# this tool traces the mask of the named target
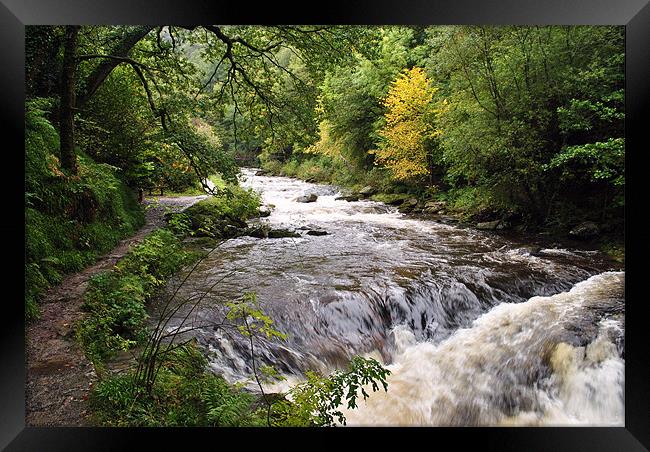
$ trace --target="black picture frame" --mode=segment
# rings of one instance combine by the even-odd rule
[[[1,105],[2,123],[7,131],[0,139],[3,150],[0,168],[3,220],[0,225],[5,244],[4,295],[2,304],[0,352],[0,447],[12,450],[129,450],[136,447],[134,440],[145,440],[149,448],[162,447],[167,449],[180,440],[185,447],[198,439],[206,440],[209,447],[230,447],[225,440],[234,440],[236,445],[248,448],[252,443],[275,447],[369,447],[361,441],[392,440],[413,447],[514,451],[640,451],[650,449],[650,356],[643,298],[644,269],[643,260],[650,250],[644,235],[644,208],[648,206],[643,174],[647,168],[645,135],[650,87],[650,7],[647,0],[531,0],[377,1],[329,0],[325,2],[297,5],[268,2],[259,5],[246,2],[145,0],[136,2],[132,0],[0,0],[0,38],[2,58],[0,74],[3,90]],[[23,294],[21,256],[24,262],[24,247],[18,237],[24,236],[24,199],[21,191],[25,176],[18,170],[23,162],[24,136],[24,26],[44,24],[115,24],[208,23],[236,24],[455,24],[624,25],[626,29],[626,206],[625,219],[626,254],[625,427],[466,428],[370,429],[366,428],[294,430],[268,429],[250,434],[246,429],[177,429],[25,428],[25,370]]]

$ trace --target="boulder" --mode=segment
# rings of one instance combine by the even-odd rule
[[[296,198],[296,202],[305,203],[307,203],[316,202],[316,201],[318,197],[316,194],[312,193]]]
[[[297,232],[286,229],[272,229],[268,231],[268,238],[277,238],[296,237],[300,237],[301,235]]]
[[[360,198],[360,196],[355,194],[351,194],[349,195],[344,195],[336,197],[335,200],[342,200],[350,202],[354,202],[359,200]]]
[[[298,230],[305,231],[314,230],[318,230],[320,229],[318,225],[312,224],[311,223],[309,224],[303,225],[296,228]]]
[[[271,215],[271,211],[272,209],[268,206],[262,205],[264,206],[260,206],[258,213],[259,217],[267,217]]]
[[[252,226],[246,230],[246,235],[257,238],[268,238],[269,234],[270,228],[267,224],[263,223]]]
[[[526,246],[528,247],[523,247],[518,250],[517,250],[519,254],[525,255],[536,256],[536,257],[543,256],[542,249],[541,247],[535,246]]]
[[[248,224],[243,219],[235,217],[228,216],[226,220],[224,220],[228,223],[224,225],[224,227],[231,226],[236,227],[234,228],[244,229],[248,227]]]
[[[446,203],[442,201],[430,201],[426,202],[423,208],[423,212],[429,214],[433,214],[444,213],[446,207]]]
[[[447,215],[443,215],[439,217],[438,221],[444,224],[455,224],[459,223],[459,219],[456,217],[451,216]]]
[[[399,211],[403,213],[411,212],[412,211],[417,207],[418,201],[416,198],[409,198],[404,201],[398,208]]]
[[[363,196],[364,197],[369,197],[377,193],[377,190],[371,186],[365,186],[359,191],[359,195]]]
[[[241,235],[246,232],[241,228],[237,227],[236,225],[230,224],[225,224],[221,232],[220,236],[226,238],[231,238],[236,237]]]
[[[323,230],[310,230],[305,234],[313,236],[321,236],[328,235],[328,232]]]
[[[600,231],[598,225],[593,222],[588,221],[580,224],[575,227],[569,231],[569,235],[574,238],[580,240],[587,240],[595,237],[599,235]]]
[[[480,230],[496,230],[501,222],[501,220],[493,220],[495,221],[481,222],[476,224],[476,228]]]
[[[257,171],[256,170],[255,176],[264,176],[269,174],[269,172],[267,170],[261,169]]]
[[[405,199],[403,198],[396,198],[388,200],[385,203],[392,206],[398,206],[404,203]]]
[[[431,209],[442,210],[446,208],[446,202],[442,201],[427,201],[424,205],[424,209]]]
[[[251,228],[247,233],[247,235],[252,237],[259,238],[268,238],[268,231],[267,231],[262,228]]]

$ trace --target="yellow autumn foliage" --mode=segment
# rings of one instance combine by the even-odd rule
[[[342,147],[340,142],[332,136],[330,129],[331,126],[327,120],[323,120],[319,125],[319,140],[310,146],[304,149],[303,152],[307,154],[315,154],[324,155],[335,159],[340,158],[345,160],[342,154]]]
[[[406,70],[393,82],[389,92],[383,103],[387,110],[385,114],[386,123],[379,133],[384,140],[379,149],[371,151],[376,156],[375,163],[388,169],[395,180],[404,180],[429,175],[429,152],[428,143],[441,132],[433,127],[433,118],[438,111],[433,101],[437,88],[432,87],[423,69],[415,66],[411,70]]]

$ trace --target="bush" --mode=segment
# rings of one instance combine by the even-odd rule
[[[327,376],[320,376],[314,373],[308,372],[306,381],[295,386],[289,392],[291,401],[285,399],[274,405],[273,409],[276,426],[335,426],[337,422],[345,426],[346,420],[339,407],[345,404],[350,410],[357,407],[359,391],[365,401],[369,396],[365,388],[370,384],[373,392],[378,391],[380,384],[387,392],[386,378],[391,372],[383,367],[375,359],[356,356],[350,361],[348,369],[344,372],[336,371]]]
[[[280,161],[276,160],[269,160],[265,162],[263,162],[263,168],[270,173],[270,174],[279,176],[283,174],[282,170],[283,166],[283,165]]]
[[[228,185],[221,194],[207,198],[187,208],[183,213],[191,223],[191,229],[198,235],[205,235],[213,237],[228,237],[230,227],[246,227],[244,220],[257,216],[260,204],[260,196],[253,190],[234,185]],[[177,214],[172,217],[174,223],[183,222],[182,218]]]
[[[221,194],[209,197],[187,208],[184,212],[192,218],[197,215],[206,215],[218,218],[247,219],[256,216],[260,205],[260,196],[253,190],[234,185],[229,185]]]
[[[145,285],[143,280],[133,275],[120,275],[114,272],[106,272],[93,277],[85,294],[84,308],[89,311],[88,317],[81,323],[78,334],[88,357],[95,362],[105,359],[118,350],[127,350],[145,337],[142,328],[146,315],[144,307],[145,299]]]
[[[207,370],[207,361],[193,341],[173,350],[161,361],[161,369],[150,394],[146,393],[133,374],[112,376],[100,382],[91,394],[90,403],[99,424],[107,426],[165,426],[169,427],[182,426],[268,426],[270,420],[271,426],[334,426],[337,422],[345,424],[345,418],[340,409],[341,404],[355,409],[360,395],[366,400],[369,396],[366,387],[370,387],[372,391],[387,390],[386,377],[391,373],[373,359],[354,357],[346,371],[336,371],[326,377],[308,373],[306,381],[295,386],[289,393],[290,401],[283,397],[275,397],[270,411],[258,395],[245,391],[238,386],[229,384],[221,377],[213,374]]]
[[[438,197],[447,201],[449,209],[458,213],[466,220],[475,220],[480,221],[490,219],[501,212],[505,212],[508,206],[501,204],[494,200],[490,193],[481,187],[465,187],[451,189]]]
[[[192,254],[183,250],[179,240],[169,229],[159,229],[148,235],[140,244],[135,247],[115,266],[117,272],[126,276],[130,274],[136,276],[145,281],[145,286],[148,296],[156,288],[164,284],[166,280],[183,266],[192,260]]]
[[[206,360],[196,347],[191,343],[174,350],[165,358],[151,395],[147,394],[131,374],[113,376],[100,382],[92,393],[90,399],[91,406],[99,424],[109,426],[265,426],[265,420],[261,412],[253,407],[256,396],[227,383],[223,378],[206,371]]]

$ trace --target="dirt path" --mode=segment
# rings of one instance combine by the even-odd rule
[[[146,223],[136,234],[121,241],[114,249],[91,266],[78,273],[67,276],[60,285],[52,288],[45,294],[40,304],[40,319],[26,326],[26,426],[90,426],[89,414],[85,403],[90,389],[97,378],[94,367],[88,360],[74,338],[74,323],[82,317],[81,305],[88,280],[91,276],[111,268],[132,246],[141,242],[146,235],[163,224],[163,216],[168,208],[179,210],[193,204],[206,196],[194,196],[190,197],[153,197],[146,212]]]

